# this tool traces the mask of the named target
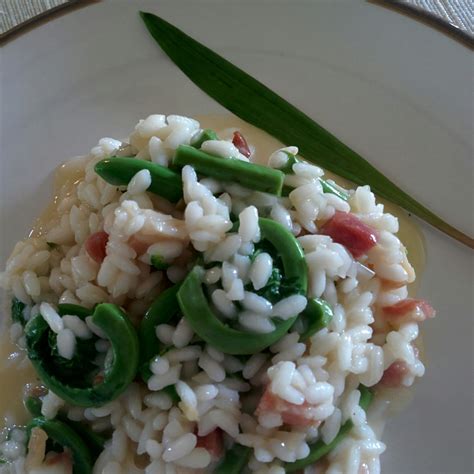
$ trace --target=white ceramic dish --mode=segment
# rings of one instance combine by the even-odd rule
[[[222,108],[204,95],[159,51],[136,16],[139,8],[156,12],[228,57],[300,107],[447,220],[473,235],[472,151],[472,58],[469,50],[440,33],[410,19],[370,3],[350,2],[238,2],[206,1],[103,2],[72,11],[28,31],[6,44],[2,52],[2,102],[0,260],[4,262],[15,241],[25,236],[31,223],[50,197],[52,168],[68,157],[86,152],[101,136],[124,136],[131,124],[153,112],[193,114],[223,112]],[[427,242],[428,264],[420,292],[438,309],[438,317],[423,326],[427,358],[427,374],[416,386],[416,400],[405,412],[389,423],[384,439],[389,447],[381,462],[385,473],[449,474],[473,472],[472,446],[473,348],[472,251],[424,225]]]

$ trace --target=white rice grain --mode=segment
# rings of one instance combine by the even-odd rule
[[[74,336],[83,339],[90,339],[92,336],[92,332],[88,327],[86,323],[77,316],[73,315],[64,315],[62,318],[65,328],[69,329],[73,332]]]
[[[186,319],[187,318],[182,317],[179,321],[173,334],[171,340],[173,345],[177,348],[183,348],[189,344],[194,335],[193,331]]]
[[[244,311],[239,314],[239,322],[242,327],[252,332],[265,334],[271,332],[275,329],[275,325],[269,318],[257,313],[253,313],[248,311]]]
[[[242,211],[239,215],[239,234],[241,237],[243,242],[258,242],[260,239],[260,231],[258,221],[259,216],[257,208],[254,206],[249,206]]]
[[[237,313],[237,309],[228,296],[224,290],[220,289],[215,289],[211,295],[211,299],[217,310],[221,312],[224,316],[230,318],[234,318]]]
[[[242,303],[245,309],[264,315],[268,315],[272,313],[273,308],[271,303],[263,297],[251,292],[246,291],[243,298]]]
[[[268,253],[263,252],[258,254],[252,264],[249,272],[249,276],[252,283],[255,289],[258,290],[264,287],[267,283],[271,275],[273,267],[273,261],[271,257]]]
[[[197,439],[195,435],[191,433],[186,433],[175,440],[165,447],[163,452],[162,457],[165,462],[172,462],[177,460],[186,456],[192,452],[196,445]]]
[[[305,308],[307,304],[307,299],[302,295],[292,295],[292,296],[285,298],[281,300],[273,306],[272,315],[277,316],[285,320],[297,315],[301,313]]]
[[[57,334],[64,329],[64,325],[62,319],[55,309],[48,303],[43,302],[40,306],[40,313],[45,320],[48,324],[51,330]]]

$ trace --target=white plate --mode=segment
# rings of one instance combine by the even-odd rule
[[[223,109],[202,93],[161,53],[148,35],[136,14],[140,6],[158,13],[234,61],[300,107],[447,220],[472,235],[472,140],[471,53],[463,46],[436,31],[403,16],[370,3],[348,2],[202,1],[138,2],[111,1],[94,4],[71,12],[40,25],[6,44],[2,52],[1,241],[0,258],[3,263],[14,242],[26,235],[29,225],[50,196],[51,170],[67,157],[87,152],[101,136],[123,137],[138,119],[154,112],[193,114],[219,112]],[[409,409],[389,424],[384,440],[389,446],[382,459],[384,473],[448,474],[473,472],[472,445],[472,332],[471,251],[424,225],[428,246],[428,266],[420,292],[438,309],[438,317],[424,326],[428,374],[417,384],[416,399]]]

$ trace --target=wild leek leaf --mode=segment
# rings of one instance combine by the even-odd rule
[[[474,239],[448,224],[435,214],[406,193],[376,169],[366,160],[348,147],[302,112],[255,79],[228,61],[161,18],[150,13],[140,12],[142,18],[150,33],[170,59],[200,88],[219,103],[244,120],[264,130],[286,144],[296,144],[304,158],[358,184],[369,184],[375,193],[406,209],[447,234],[474,249]]]

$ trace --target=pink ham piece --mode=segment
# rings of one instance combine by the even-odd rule
[[[345,246],[355,259],[365,254],[376,245],[378,237],[377,232],[372,228],[362,222],[359,218],[352,214],[339,211],[336,211],[333,217],[328,221],[324,225],[320,230],[320,234],[328,235],[336,242]]]
[[[392,305],[383,307],[382,310],[387,321],[393,323],[399,323],[409,321],[413,321],[420,322],[435,316],[435,311],[431,305],[426,300],[420,299],[407,298]]]
[[[196,447],[201,447],[206,449],[209,453],[213,459],[219,459],[222,457],[224,448],[223,447],[223,440],[222,431],[218,428],[204,436],[197,436],[197,442]]]
[[[260,401],[256,411],[257,416],[271,412],[279,414],[285,424],[296,426],[317,426],[320,424],[320,420],[315,419],[314,412],[316,406],[305,402],[301,405],[294,404],[282,399],[272,392],[269,387],[267,387]]]
[[[404,377],[408,374],[409,370],[408,366],[406,362],[402,360],[397,360],[390,365],[384,372],[379,384],[391,388],[396,388],[401,387]]]
[[[100,263],[105,259],[106,255],[106,247],[109,237],[107,233],[102,231],[90,235],[87,239],[85,243],[85,248],[88,254],[92,259],[98,263]]]
[[[233,133],[233,138],[232,142],[234,146],[238,149],[241,154],[248,158],[251,156],[251,151],[248,145],[246,140],[242,134],[237,131]]]

